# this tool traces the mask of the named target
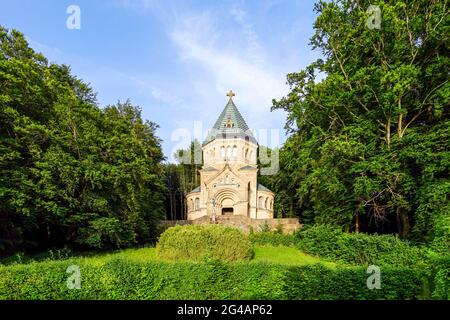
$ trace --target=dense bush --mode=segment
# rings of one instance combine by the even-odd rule
[[[382,268],[381,289],[369,290],[366,285],[368,275],[363,267],[336,269],[315,265],[291,267],[267,263],[246,262],[232,263],[225,263],[218,260],[207,259],[201,262],[168,262],[152,260],[142,261],[119,258],[91,258],[85,259],[46,262],[12,266],[0,267],[0,299],[413,299],[422,298],[423,272],[404,267]],[[68,276],[67,267],[74,264],[79,265],[81,273],[81,289],[68,289],[66,284]]]
[[[426,277],[426,272],[418,269],[403,267],[385,267],[381,268],[381,278],[380,289],[369,289],[367,286],[367,279],[370,274],[366,274],[367,268],[360,267],[332,269],[327,268],[319,264],[299,267],[291,267],[287,274],[286,281],[289,285],[286,288],[286,294],[288,299],[297,299],[304,300],[309,299],[332,300],[355,300],[378,299],[418,299],[427,298],[428,291]]]
[[[297,246],[304,252],[320,256],[343,261],[354,264],[361,264],[365,265],[369,264],[384,265],[411,266],[421,266],[425,264],[426,256],[425,250],[419,247],[409,245],[409,243],[391,235],[369,235],[361,233],[346,233],[337,228],[321,225],[316,225],[300,231],[297,235],[299,239]]]
[[[295,245],[298,241],[298,240],[294,234],[285,234],[274,232],[267,231],[269,232],[256,232],[249,235],[250,240],[253,244],[264,245],[272,245],[276,246],[280,245],[289,246]]]
[[[168,259],[177,259],[200,260],[206,257],[230,261],[245,259],[251,259],[253,254],[252,245],[247,235],[238,229],[219,225],[191,225],[189,226],[176,226],[168,229],[161,235],[157,244],[157,252],[160,257]]]
[[[433,287],[432,296],[433,298],[450,300],[450,255],[445,256],[437,256],[431,258],[432,272],[432,279]]]

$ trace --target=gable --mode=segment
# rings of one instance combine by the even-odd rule
[[[226,165],[218,174],[205,181],[205,184],[208,185],[212,183],[215,184],[220,185],[245,184],[249,182],[248,180],[241,176],[237,174],[232,170],[230,166]]]

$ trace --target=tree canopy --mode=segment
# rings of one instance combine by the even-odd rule
[[[42,250],[52,247],[72,246],[82,248],[114,248],[127,246],[151,239],[156,221],[164,215],[164,194],[166,187],[161,177],[163,156],[159,139],[156,135],[157,124],[142,119],[140,109],[128,101],[100,109],[96,101],[96,96],[90,86],[71,74],[69,67],[50,63],[40,54],[33,51],[28,45],[22,34],[14,30],[10,31],[0,27],[0,234],[0,253],[9,253],[18,250]]]
[[[288,114],[286,128],[291,134],[280,153],[280,171],[271,181],[271,187],[277,194],[277,202],[292,197],[295,213],[306,222],[332,223],[349,230],[385,233],[395,232],[420,242],[438,242],[448,247],[450,218],[448,195],[450,190],[449,171],[450,156],[449,149],[450,133],[448,72],[450,65],[448,42],[449,26],[448,8],[445,1],[320,1],[314,6],[318,16],[314,25],[315,32],[311,40],[311,46],[324,56],[303,70],[287,75],[287,81],[292,91],[286,96],[273,102],[273,109],[285,109]],[[370,5],[377,5],[382,13],[380,29],[366,27],[372,13],[366,12]]]

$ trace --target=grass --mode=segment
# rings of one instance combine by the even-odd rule
[[[127,249],[108,253],[95,253],[89,252],[83,256],[73,256],[66,259],[59,259],[53,255],[45,260],[29,260],[25,263],[15,262],[5,266],[0,266],[0,300],[5,299],[105,299],[109,300],[122,299],[303,299],[405,299],[421,297],[421,287],[428,280],[423,276],[424,272],[419,273],[411,269],[386,269],[383,273],[383,291],[371,292],[366,290],[367,269],[363,266],[351,267],[304,253],[295,247],[264,245],[254,245],[254,259],[223,263],[212,260],[202,261],[188,261],[184,260],[168,261],[158,257],[156,248],[151,247]],[[82,290],[71,290],[66,287],[68,278],[67,267],[74,264],[79,266],[82,271]]]
[[[294,247],[263,245],[254,245],[254,256],[251,261],[255,263],[262,262],[274,263],[279,265],[298,266],[320,263],[328,267],[335,268],[337,264],[318,257],[307,254]],[[134,248],[121,250],[108,253],[89,254],[85,256],[73,256],[68,258],[72,261],[83,260],[86,262],[102,263],[112,259],[122,259],[135,262],[158,261],[168,261],[157,256],[156,248],[152,247],[147,247],[143,248]],[[30,263],[37,263],[47,261],[56,261],[61,259],[52,259],[48,257],[44,259],[39,256],[34,259],[29,257],[25,260],[20,262],[4,261],[0,265],[24,265]]]
[[[297,266],[320,263],[326,266],[331,268],[335,268],[336,264],[332,262],[323,260],[323,259],[313,256],[307,254],[301,251],[294,247],[264,245],[264,246],[254,246],[255,255],[253,261],[258,262],[262,261],[269,262],[282,265]]]

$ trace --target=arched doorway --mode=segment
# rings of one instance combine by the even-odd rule
[[[225,188],[218,191],[215,196],[216,202],[216,214],[223,215],[233,215],[236,213],[235,206],[236,203],[239,202],[239,198],[237,192],[234,190],[227,188]]]
[[[233,207],[222,207],[222,215],[233,215],[234,211]]]
[[[232,198],[226,197],[221,202],[222,211],[222,215],[232,215],[234,211],[233,205],[234,207],[234,202]]]

